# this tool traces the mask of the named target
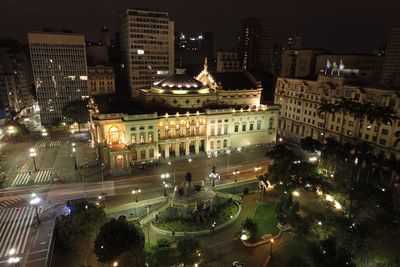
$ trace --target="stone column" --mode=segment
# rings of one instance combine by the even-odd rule
[[[175,144],[175,156],[178,157],[180,156],[180,152],[179,145],[181,143],[177,142]]]
[[[170,152],[169,149],[170,151],[169,144],[165,144],[164,147],[165,158],[169,158],[170,154],[168,153]]]
[[[186,156],[190,155],[190,142],[188,139],[185,143],[185,154]]]
[[[196,139],[195,144],[195,153],[196,155],[199,154],[199,150],[200,142],[198,139]]]

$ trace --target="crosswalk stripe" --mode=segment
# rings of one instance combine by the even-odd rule
[[[49,181],[50,181],[51,176],[52,172],[52,169],[48,169],[46,170],[42,170],[38,171],[37,175],[34,181],[36,183],[44,182]]]
[[[24,253],[26,245],[30,231],[31,226],[34,216],[34,209],[31,207],[23,207],[18,212],[16,208],[6,209],[0,212],[0,247],[1,249],[0,254],[0,258],[6,257],[10,249],[13,248],[16,250],[16,255],[20,255]]]
[[[23,173],[19,173],[14,180],[12,184],[12,186],[19,185],[21,185],[29,183],[30,178],[31,176],[30,172],[21,172]]]

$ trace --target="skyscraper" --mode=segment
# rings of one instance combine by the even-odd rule
[[[289,50],[296,50],[301,49],[302,45],[302,37],[295,35],[293,35],[289,37],[287,41],[287,47],[285,47]]]
[[[261,20],[257,18],[246,18],[242,20],[239,39],[238,51],[239,59],[241,63],[242,68],[247,70],[251,72],[273,72],[273,50],[272,31],[268,29],[263,28]]]
[[[384,61],[380,81],[380,83],[384,85],[400,85],[400,28],[394,28],[390,30],[388,38]]]
[[[128,9],[121,14],[120,19],[121,49],[121,55],[122,63],[127,75],[131,96],[134,97],[138,96],[141,89],[149,89],[152,84],[157,81],[172,74],[174,69],[174,23],[170,20],[167,12],[163,12],[134,9]]]
[[[241,25],[240,31],[238,52],[239,54],[239,58],[241,61],[242,68],[251,71],[255,70],[256,66],[257,56],[258,51],[260,42],[261,26],[261,20],[257,18],[246,18],[242,20]]]
[[[88,97],[87,86],[87,68],[85,46],[85,37],[79,34],[47,32],[38,32],[36,33],[28,33],[28,39],[30,50],[32,66],[37,98],[40,109],[41,121],[43,125],[55,124],[63,120],[62,108],[70,101],[84,99]]]

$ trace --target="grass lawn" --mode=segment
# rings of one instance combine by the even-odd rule
[[[232,202],[231,204],[225,207],[220,210],[212,217],[207,222],[203,222],[199,223],[191,221],[170,221],[168,222],[152,223],[157,227],[163,230],[181,232],[187,232],[204,230],[208,230],[211,228],[211,224],[215,221],[217,226],[222,224],[230,220],[232,215],[233,217],[238,211],[238,206]]]
[[[266,203],[258,206],[253,216],[253,218],[256,222],[258,227],[258,234],[260,237],[266,234],[270,234],[275,235],[279,233],[279,229],[277,228],[278,220],[277,222],[277,217],[275,211],[275,204],[277,203],[273,202],[275,203]]]

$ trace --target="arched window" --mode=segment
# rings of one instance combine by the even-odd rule
[[[214,141],[210,141],[210,149],[214,149]]]
[[[139,159],[144,160],[146,158],[146,154],[144,149],[143,148],[140,152],[140,156],[141,158]]]
[[[150,159],[154,158],[154,148],[150,148],[149,151],[149,157]]]
[[[254,122],[250,122],[249,129],[251,131],[255,130],[254,129]]]
[[[136,134],[133,134],[131,137],[131,144],[136,144]]]
[[[225,138],[223,142],[223,147],[226,148],[228,146],[227,141]]]
[[[215,126],[211,126],[211,134],[212,136],[215,135]]]
[[[149,133],[148,138],[148,142],[151,143],[153,142],[153,133]]]
[[[261,130],[261,121],[258,121],[257,124],[257,128],[255,129],[260,130]]]
[[[113,143],[119,143],[120,140],[119,135],[119,131],[118,127],[114,126],[109,129],[110,142]]]
[[[140,143],[144,143],[145,142],[144,133],[142,133],[144,132],[140,133]]]

